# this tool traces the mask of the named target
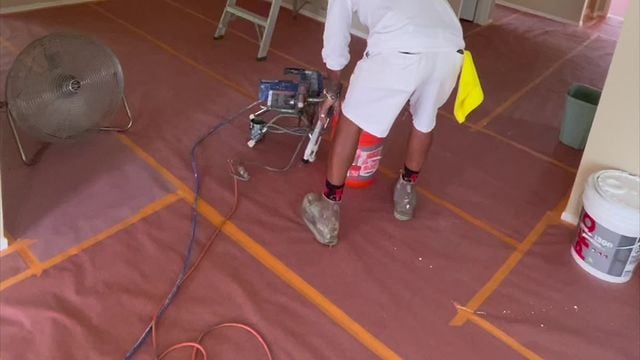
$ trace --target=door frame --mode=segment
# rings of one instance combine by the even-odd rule
[[[487,25],[492,22],[493,10],[495,6],[496,0],[476,0],[477,2],[475,14],[472,22],[481,25]],[[456,15],[460,19],[464,0],[448,0],[448,1]]]
[[[477,0],[478,2],[475,15],[473,22],[482,25],[486,25],[490,24],[493,20],[493,11],[495,6],[496,0]]]

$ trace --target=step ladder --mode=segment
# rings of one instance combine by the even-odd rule
[[[281,6],[282,0],[271,0],[271,7],[267,18],[264,17],[242,8],[237,5],[236,0],[228,0],[215,34],[214,39],[218,40],[223,38],[230,23],[235,17],[239,17],[254,23],[258,32],[259,41],[260,45],[257,57],[258,62],[266,60],[273,33]],[[299,5],[299,0],[294,0],[293,5],[294,18],[303,7],[309,3],[308,0]]]

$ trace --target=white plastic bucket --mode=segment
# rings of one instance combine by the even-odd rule
[[[623,171],[613,170],[604,170],[591,175],[588,180],[583,195],[583,208],[576,238],[570,252],[575,260],[585,271],[598,278],[613,283],[623,283],[630,280],[640,259],[640,177]]]

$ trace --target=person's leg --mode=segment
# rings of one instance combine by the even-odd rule
[[[314,235],[317,241],[324,245],[331,246],[336,245],[338,240],[340,209],[339,204],[342,199],[342,194],[348,170],[352,163],[356,153],[361,129],[350,120],[342,114],[333,139],[329,156],[325,186],[323,194],[311,193],[306,195],[303,201],[302,210],[303,219]]]
[[[423,61],[423,73],[427,74],[421,85],[419,85],[411,98],[411,112],[413,116],[413,127],[409,139],[404,167],[394,190],[394,216],[399,220],[409,220],[413,218],[417,201],[415,185],[431,146],[436,119],[438,109],[444,104],[454,88],[462,61],[461,55],[455,51],[437,52],[424,54]]]
[[[416,58],[397,54],[379,54],[366,57],[358,63],[350,80],[348,91],[342,104],[341,118],[337,126],[330,152],[325,182],[324,194],[308,193],[303,200],[302,211],[303,219],[318,241],[322,244],[331,246],[337,244],[338,240],[340,210],[339,206],[348,171],[354,160],[361,132],[365,131],[380,138],[386,136],[402,108],[414,91],[414,71]]]
[[[415,192],[415,184],[430,149],[434,132],[432,131],[426,133],[412,127],[407,148],[407,152],[404,167],[394,189],[394,216],[399,220],[404,221],[412,219],[417,201],[417,196]]]
[[[327,180],[334,185],[340,185],[344,184],[349,167],[352,165],[357,149],[361,129],[347,117],[342,114],[340,121],[338,123],[334,137],[328,161]]]
[[[407,148],[407,153],[405,163],[406,167],[414,172],[420,172],[430,149],[432,143],[433,133],[432,131],[425,133],[418,130],[414,127],[412,127]]]

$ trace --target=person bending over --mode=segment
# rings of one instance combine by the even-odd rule
[[[326,113],[332,107],[341,113],[331,148],[323,193],[308,193],[302,201],[302,218],[320,243],[329,246],[337,245],[339,232],[340,205],[347,172],[353,162],[362,130],[380,138],[386,137],[400,112],[408,101],[413,119],[413,126],[409,137],[404,167],[396,183],[393,196],[394,215],[399,221],[413,218],[417,200],[415,184],[430,147],[438,109],[444,104],[454,89],[463,61],[464,40],[461,25],[447,0],[329,0],[323,38],[322,58],[327,68],[326,98],[319,110],[320,121],[326,121]],[[343,102],[340,107],[341,91],[340,75],[350,59],[349,45],[353,14],[369,29],[366,51],[355,67]]]

